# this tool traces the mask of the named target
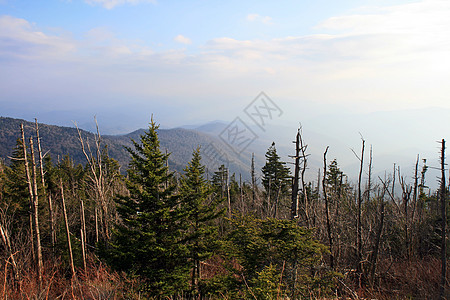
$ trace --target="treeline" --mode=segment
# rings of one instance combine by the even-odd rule
[[[228,167],[221,165],[210,179],[201,162],[201,148],[193,149],[192,158],[179,177],[168,166],[169,154],[161,151],[157,131],[158,125],[152,120],[148,130],[128,148],[130,163],[126,175],[121,174],[118,162],[110,158],[98,132],[93,142],[88,142],[79,134],[80,151],[87,163],[77,165],[67,156],[56,161],[46,154],[47,149],[41,149],[38,123],[32,136],[25,136],[23,126],[9,165],[0,162],[0,209],[1,257],[0,296],[4,299],[205,299],[248,299],[385,298],[448,298],[446,230],[448,222],[448,184],[445,177],[445,140],[441,145],[441,186],[435,193],[428,188],[426,175],[428,166],[417,158],[415,172],[408,177],[395,165],[391,174],[376,178],[372,173],[372,151],[367,151],[364,139],[360,153],[355,154],[360,163],[360,174],[357,183],[350,183],[336,160],[328,162],[326,148],[316,182],[307,182],[304,175],[308,159],[307,146],[298,130],[293,158],[293,173],[279,157],[274,143],[267,150],[261,178],[257,178],[254,162],[251,167],[251,182],[243,181],[241,174],[230,174]]]

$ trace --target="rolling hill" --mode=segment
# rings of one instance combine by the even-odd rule
[[[191,158],[193,150],[200,146],[203,152],[203,162],[206,166],[210,176],[223,163],[228,164],[231,173],[242,174],[244,179],[248,179],[250,175],[251,153],[243,153],[239,155],[230,150],[221,140],[211,135],[194,130],[181,128],[160,129],[158,133],[160,140],[161,150],[171,153],[169,163],[171,170],[181,173],[184,168]],[[39,123],[39,127],[43,151],[49,153],[55,162],[66,155],[70,156],[76,164],[84,164],[86,160],[81,147],[76,128],[43,124]],[[20,126],[23,122],[26,137],[35,136],[35,124],[24,120],[4,117],[0,117],[0,157],[8,163],[18,139],[21,135]],[[120,163],[122,171],[126,170],[128,163],[129,155],[124,146],[132,146],[131,139],[138,141],[140,137],[144,132],[143,128],[125,135],[108,135],[102,136],[102,145],[107,145],[109,155]],[[80,130],[82,137],[91,144],[91,149],[95,149],[94,141],[95,135],[85,130]],[[226,161],[210,155],[211,149],[215,149],[226,155]],[[263,165],[263,156],[257,155],[257,166]]]

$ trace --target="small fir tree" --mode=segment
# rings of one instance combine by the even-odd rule
[[[266,190],[268,210],[272,210],[273,205],[276,213],[278,205],[278,201],[284,196],[288,194],[291,179],[290,178],[290,172],[289,168],[285,166],[285,162],[281,161],[278,155],[275,146],[274,141],[269,148],[265,155],[266,159],[266,164],[263,166],[262,171],[263,176],[262,178],[262,182],[265,189]]]

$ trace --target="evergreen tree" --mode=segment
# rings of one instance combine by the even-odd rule
[[[205,167],[200,163],[201,159],[200,150],[198,147],[193,153],[192,159],[184,170],[185,172],[180,181],[180,196],[183,209],[186,211],[187,222],[185,223],[188,227],[186,237],[187,244],[192,267],[191,280],[192,288],[199,293],[199,281],[201,277],[200,270],[200,261],[210,258],[212,255],[216,245],[218,228],[212,221],[216,219],[223,211],[218,209],[218,205],[221,200],[219,197],[211,198],[212,189],[204,177]]]
[[[140,275],[146,284],[146,290],[155,296],[171,295],[186,288],[189,271],[187,263],[187,248],[181,241],[182,218],[183,214],[177,199],[174,195],[175,186],[172,184],[173,174],[169,172],[165,163],[169,156],[161,153],[157,132],[158,126],[152,119],[148,131],[141,135],[140,143],[132,140],[135,150],[127,148],[131,156],[130,166],[126,183],[129,192],[128,196],[120,196],[117,200],[117,210],[121,218],[122,222],[116,226],[111,247],[107,251],[107,258],[115,268]]]
[[[262,181],[264,188],[265,188],[268,201],[269,210],[271,210],[273,205],[276,213],[279,199],[288,194],[291,180],[290,177],[290,172],[289,168],[285,166],[285,162],[281,161],[278,155],[275,146],[274,141],[271,146],[268,150],[265,155],[266,159],[266,164],[263,166],[262,171],[263,174]]]
[[[227,180],[228,174],[228,169],[222,164],[214,174],[213,174],[211,182],[212,182],[213,190],[216,194],[217,195],[222,198],[226,197],[227,190],[226,189]]]
[[[344,184],[343,179],[346,175],[341,171],[339,167],[336,159],[335,159],[329,164],[326,176],[326,183],[333,193],[338,193],[342,191],[342,189],[346,188],[347,187],[345,183]]]
[[[13,151],[10,167],[4,166],[4,172],[3,195],[4,201],[2,201],[2,209],[7,209],[15,214],[14,223],[15,221],[15,228],[25,227],[26,229],[29,216],[30,208],[30,197],[25,171],[23,148],[22,142],[18,139],[17,142],[16,147]]]
[[[234,262],[234,266],[238,263],[239,268],[230,266],[231,273],[228,281],[223,280],[228,286],[224,287],[234,298],[238,298],[239,291],[247,290],[256,295],[247,295],[248,298],[265,299],[286,298],[289,294],[291,299],[299,299],[308,294],[320,289],[324,296],[332,284],[332,274],[324,269],[319,273],[317,268],[320,264],[321,259],[327,248],[313,238],[313,231],[299,226],[295,220],[282,220],[270,218],[264,219],[256,218],[250,214],[237,216],[231,220],[231,230],[227,237],[227,254]]]

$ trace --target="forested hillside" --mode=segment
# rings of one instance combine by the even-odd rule
[[[161,130],[153,119],[148,129],[117,137],[103,137],[105,144],[98,144],[99,135],[82,132],[80,140],[76,129],[55,127],[2,118],[2,138],[16,135],[9,151],[10,161],[6,164],[0,161],[0,293],[4,299],[336,299],[445,299],[449,297],[448,236],[449,179],[446,164],[446,142],[440,141],[440,185],[438,190],[429,189],[428,162],[416,158],[414,177],[407,177],[397,165],[382,177],[373,175],[372,148],[361,138],[361,148],[354,153],[360,163],[359,176],[355,181],[349,180],[338,161],[327,157],[328,147],[323,151],[323,163],[316,180],[308,181],[304,175],[308,167],[308,147],[299,128],[292,149],[292,168],[280,158],[276,144],[269,145],[261,169],[250,159],[249,180],[220,163],[208,176],[200,145],[209,145],[210,137],[185,129]],[[124,171],[112,156],[118,150],[129,163]],[[56,159],[53,153],[52,146],[65,155]],[[256,181],[256,172],[263,175]]]
[[[172,129],[158,129],[161,142],[161,150],[171,152],[169,160],[172,169],[180,173],[189,160],[193,150],[199,146],[204,148],[212,144],[226,152],[229,158],[231,171],[237,174],[241,174],[244,178],[249,179],[251,153],[245,153],[245,155],[239,156],[232,152],[222,141],[210,135],[192,130],[180,128]],[[86,164],[86,159],[82,151],[78,133],[76,128],[57,126],[39,123],[41,141],[43,149],[51,156],[54,161],[62,160],[67,154],[73,160],[75,164]],[[20,135],[20,126],[23,122],[26,135],[31,135],[35,129],[35,123],[19,119],[0,117],[0,158],[9,163],[14,148]],[[139,140],[140,136],[145,130],[141,129],[125,135],[107,135],[101,136],[101,144],[108,147],[108,155],[118,161],[121,167],[124,173],[129,163],[129,156],[124,146],[131,146],[131,139]],[[82,136],[93,150],[95,146],[95,134],[84,130],[79,130]],[[205,164],[210,164],[208,171],[211,175],[213,171],[217,166],[206,160]],[[262,165],[263,159],[257,154],[257,161],[258,165]]]

